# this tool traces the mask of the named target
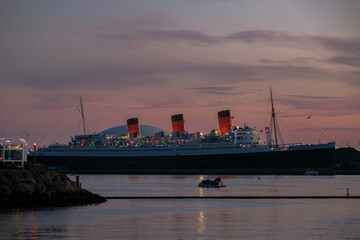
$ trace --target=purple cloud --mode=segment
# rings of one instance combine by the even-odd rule
[[[309,57],[297,57],[299,58],[294,58],[283,60],[276,60],[264,58],[263,58],[258,61],[264,64],[268,64],[283,65],[308,65],[318,61],[317,59]]]
[[[217,38],[213,36],[207,35],[199,31],[183,30],[151,30],[153,31],[149,31],[145,32],[147,36],[147,39],[155,40],[160,41],[183,41],[196,44],[201,43],[208,44],[221,43],[220,39]]]
[[[328,117],[337,116],[341,116],[354,114],[354,109],[357,109],[358,101],[354,101],[354,98],[349,98],[333,96],[321,96],[299,95],[290,95],[285,98],[287,103],[295,109],[302,111],[303,110],[309,111],[311,109],[310,113],[314,116],[330,116]],[[356,98],[360,101],[359,97]]]
[[[301,95],[289,95],[289,97],[298,98],[298,99],[317,100],[337,100],[343,98],[341,97],[337,97],[321,96],[317,96]]]
[[[125,42],[133,45],[137,43],[140,44],[151,41],[159,42],[180,43],[186,43],[198,45],[205,44],[211,44],[220,43],[224,41],[220,38],[205,34],[199,31],[187,30],[175,30],[153,29],[131,29],[125,31],[119,30],[107,33],[100,34],[97,39],[115,42]]]
[[[322,36],[300,35],[292,35],[285,31],[258,30],[254,31],[244,31],[230,34],[224,38],[233,41],[240,41],[246,43],[253,44],[258,43],[271,44],[275,44],[281,46],[293,47],[298,48],[303,48],[304,46],[313,47],[320,47],[336,52],[342,52],[352,54],[360,54],[360,39],[350,39]]]
[[[291,44],[295,43],[304,42],[305,39],[303,37],[293,36],[289,35],[288,32],[284,31],[259,30],[253,30],[251,31],[246,31],[238,32],[227,35],[229,36],[224,37],[229,40],[239,40],[248,43],[257,43],[261,42],[268,43],[291,43]]]
[[[360,67],[360,57],[348,56],[335,56],[325,60],[323,61],[330,63],[341,64],[353,66]]]
[[[30,88],[51,89],[72,89],[76,88],[87,89],[110,89],[116,87],[123,89],[136,86],[153,86],[157,85],[161,86],[172,85],[179,85],[179,82],[188,82],[188,77],[193,75],[196,80],[192,82],[193,86],[202,88],[204,83],[212,85],[253,81],[275,80],[278,81],[292,79],[310,79],[308,78],[321,79],[329,75],[321,70],[308,66],[259,66],[228,64],[214,62],[210,63],[182,62],[174,62],[146,64],[139,62],[137,66],[131,65],[116,65],[108,66],[100,65],[76,70],[56,72],[51,74],[47,74],[39,73],[23,79],[23,84]],[[224,93],[229,90],[224,88],[220,90]],[[208,91],[216,89],[205,89]]]
[[[343,74],[344,79],[343,80],[347,82],[349,84],[357,86],[360,86],[360,71],[350,71],[352,72],[345,73]]]
[[[150,15],[150,21],[146,21],[144,17],[133,20],[123,21],[109,27],[105,26],[98,29],[96,35],[102,39],[114,41],[138,41],[145,42],[150,41],[173,42],[186,42],[192,44],[221,44],[235,42],[241,42],[249,44],[267,44],[295,48],[308,48],[312,49],[321,48],[336,52],[340,52],[350,54],[360,54],[360,38],[355,38],[351,39],[326,36],[306,35],[293,35],[286,31],[258,30],[253,30],[237,32],[222,36],[210,35],[200,31],[181,29],[167,29],[172,25],[168,24],[157,24],[157,22],[166,22],[163,17],[160,17],[155,14],[155,16]]]
[[[360,54],[360,38],[354,39],[344,39],[332,37],[321,36],[317,37],[318,36],[315,36],[311,37],[307,37],[313,40],[314,42],[319,44],[325,48],[330,49],[328,50],[338,51],[346,53],[353,54],[357,55]]]
[[[234,90],[238,89],[235,87],[223,87],[219,86],[217,87],[199,87],[185,88],[188,90],[194,90],[200,93],[214,94],[223,95],[231,95],[235,94]]]
[[[158,70],[148,66],[144,66],[139,67],[123,65],[111,66],[106,66],[101,65],[97,66],[89,66],[88,68],[80,69],[73,71],[64,71],[51,74],[40,74],[33,75],[24,79],[24,83],[27,87],[43,89],[110,89],[114,87],[119,87],[126,88],[137,85],[162,84],[162,79],[155,77]]]

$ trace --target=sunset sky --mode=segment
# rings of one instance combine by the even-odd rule
[[[128,118],[138,117],[141,124],[151,125],[171,131],[170,115],[184,113],[186,128],[189,132],[201,131],[207,133],[218,126],[217,111],[230,109],[236,125],[248,125],[262,130],[269,121],[269,86],[273,89],[281,132],[285,142],[297,142],[310,143],[336,140],[338,148],[348,145],[360,149],[360,0],[261,0],[252,1],[232,0],[116,0],[0,1],[0,133],[13,142],[17,142],[25,130],[29,135],[29,143],[50,144],[55,142],[66,143],[72,135],[81,133],[78,100],[82,95],[89,132],[99,132],[112,127],[125,124]]]

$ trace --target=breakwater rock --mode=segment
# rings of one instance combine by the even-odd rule
[[[6,169],[0,170],[0,208],[16,208],[39,207],[53,207],[70,206],[91,204],[105,202],[106,199],[97,194],[92,193],[78,186],[77,183],[71,180],[63,173],[50,171],[46,171],[45,166],[41,164],[28,165],[28,169]]]

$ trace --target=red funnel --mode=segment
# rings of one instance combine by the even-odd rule
[[[138,118],[132,118],[127,120],[127,127],[129,137],[132,133],[134,133],[134,137],[140,137],[140,128]]]
[[[172,130],[173,132],[177,132],[180,136],[181,135],[185,132],[184,122],[183,114],[177,114],[172,116],[171,115],[172,126]]]
[[[218,113],[218,118],[220,131],[222,136],[223,136],[230,131],[232,124],[232,116],[231,118],[230,110],[224,110],[219,112]]]

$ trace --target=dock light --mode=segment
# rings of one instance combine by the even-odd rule
[[[34,164],[36,164],[36,143],[34,143]]]

